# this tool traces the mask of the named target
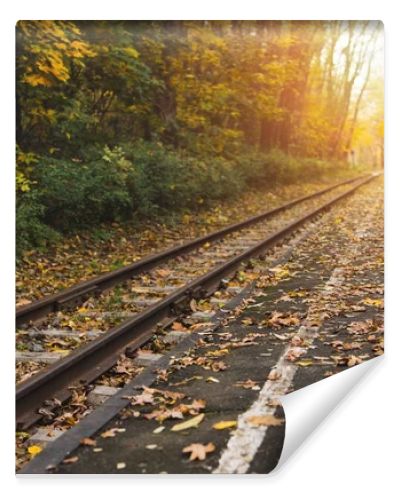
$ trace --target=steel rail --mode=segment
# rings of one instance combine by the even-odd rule
[[[62,359],[17,386],[16,393],[16,410],[17,424],[22,428],[27,427],[42,417],[37,413],[44,401],[55,397],[62,401],[68,398],[69,394],[68,388],[79,383],[88,384],[105,372],[113,365],[118,357],[127,347],[138,348],[150,339],[156,326],[165,319],[176,317],[177,311],[186,306],[190,299],[206,296],[218,288],[221,280],[237,270],[241,263],[264,253],[266,249],[274,245],[303,224],[329,208],[339,201],[353,193],[361,186],[375,178],[376,173],[357,182],[354,186],[297,219],[250,248],[214,268],[202,276],[193,280],[138,314],[111,329],[104,335],[77,349]]]
[[[51,313],[70,305],[79,305],[89,294],[97,294],[136,275],[143,273],[172,258],[185,254],[206,243],[220,239],[228,234],[239,230],[245,227],[250,226],[304,201],[320,196],[340,186],[352,183],[360,180],[367,176],[361,176],[337,183],[314,193],[299,197],[275,208],[261,213],[239,222],[233,224],[204,236],[189,241],[178,246],[172,247],[161,252],[145,257],[133,263],[113,271],[107,272],[51,295],[42,298],[25,305],[16,308],[16,326],[19,327],[31,321],[40,319]]]

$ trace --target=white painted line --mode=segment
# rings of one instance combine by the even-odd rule
[[[277,378],[266,382],[259,393],[258,397],[247,411],[238,417],[237,428],[229,440],[226,448],[222,453],[218,466],[212,473],[231,474],[241,474],[246,473],[252,461],[268,430],[268,426],[252,426],[248,419],[254,416],[263,416],[274,415],[276,407],[267,405],[269,401],[277,399],[288,392],[298,366],[285,359],[288,351],[293,348],[289,343],[274,368]],[[332,293],[337,286],[344,282],[343,269],[336,268],[325,285],[322,294],[326,296]],[[296,334],[303,339],[314,339],[317,335],[320,328],[301,326]],[[311,306],[304,322],[311,319],[314,310]]]

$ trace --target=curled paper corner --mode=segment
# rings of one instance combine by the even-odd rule
[[[285,436],[279,460],[271,472],[277,474],[313,432],[353,390],[363,378],[383,362],[383,355],[362,363],[300,389],[279,397],[285,417]]]
[[[366,374],[376,367],[383,356],[370,360],[292,392],[288,392],[295,370],[294,366],[289,364],[282,358],[277,365],[280,376],[272,380],[268,380],[260,392],[258,397],[247,411],[239,416],[236,430],[231,436],[220,458],[218,466],[213,472],[223,474],[266,473],[277,472],[299,448],[307,438],[351,391]]]

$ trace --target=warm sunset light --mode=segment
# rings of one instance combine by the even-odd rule
[[[271,472],[301,442],[300,421],[307,432],[337,404],[342,388],[329,399],[324,384],[369,365],[384,353],[383,294],[384,43],[383,24],[378,21],[18,21],[16,25],[16,468],[19,474],[262,474]],[[341,475],[332,472],[323,488],[316,488],[312,473],[296,491],[296,499],[313,491],[322,498],[335,484],[345,500],[347,490]],[[290,418],[283,398],[292,392],[316,387],[321,391],[301,407],[303,418]],[[352,441],[338,448],[338,457],[355,452]],[[365,435],[365,450],[381,435]],[[191,498],[196,487],[191,482],[183,496]],[[288,432],[293,423],[299,425],[298,432]]]

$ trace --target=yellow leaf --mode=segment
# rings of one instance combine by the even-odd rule
[[[305,360],[301,360],[296,363],[298,366],[305,367],[312,365],[313,365],[313,361],[308,359],[303,359]]]
[[[195,417],[179,424],[175,424],[171,429],[171,431],[175,431],[173,432],[185,430],[194,427],[196,427],[201,423],[205,416],[204,414],[200,414]]]
[[[38,86],[39,85],[48,86],[50,85],[50,81],[48,79],[41,75],[37,74],[29,74],[24,76],[23,81],[34,87]]]
[[[227,349],[220,349],[218,350],[212,351],[208,351],[206,354],[206,356],[216,357],[220,357],[225,355],[229,353],[229,350]]]
[[[364,304],[380,308],[383,307],[383,300],[381,299],[374,299],[368,298],[363,301]]]
[[[50,352],[55,352],[60,354],[64,356],[65,356],[70,353],[70,350],[66,349],[55,348],[50,350],[52,351]]]
[[[220,381],[214,377],[211,377],[211,376],[207,378],[206,381],[206,382],[219,383]]]
[[[237,425],[237,421],[235,420],[231,420],[233,421],[222,421],[218,422],[213,425],[213,428],[217,430],[221,430],[229,428],[236,427]]]
[[[40,453],[42,451],[42,447],[41,447],[37,445],[33,445],[29,447],[28,446],[28,451],[31,456],[33,457]]]

